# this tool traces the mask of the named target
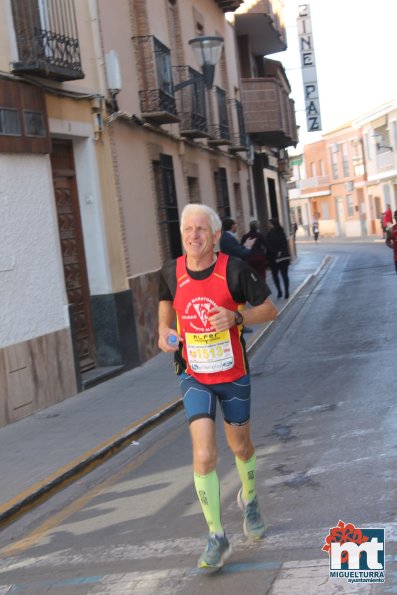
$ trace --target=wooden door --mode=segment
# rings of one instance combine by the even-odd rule
[[[95,360],[94,337],[91,318],[89,289],[85,258],[84,247],[73,155],[73,146],[71,141],[61,140],[53,140],[51,157],[57,214],[64,272],[68,301],[72,306],[72,320],[75,332],[80,370],[84,372],[95,367]]]

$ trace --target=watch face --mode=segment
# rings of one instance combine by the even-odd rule
[[[235,314],[235,324],[239,325],[242,324],[243,320],[243,317],[241,313],[237,311]]]

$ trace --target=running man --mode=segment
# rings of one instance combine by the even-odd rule
[[[232,552],[221,521],[220,486],[216,468],[217,457],[215,431],[216,402],[222,410],[226,440],[234,456],[242,486],[237,495],[238,504],[243,513],[245,537],[256,540],[263,538],[265,529],[255,492],[256,468],[256,455],[250,436],[250,379],[245,345],[242,333],[244,324],[253,325],[272,320],[277,316],[277,310],[268,297],[271,293],[265,282],[241,259],[214,251],[221,232],[221,221],[213,210],[203,204],[188,204],[183,210],[181,218],[182,241],[186,255],[164,264],[161,275],[159,294],[159,347],[165,352],[175,352],[175,359],[186,415],[190,425],[193,452],[194,484],[209,531],[208,543],[198,562],[198,568],[219,569]],[[179,346],[173,346],[169,340],[171,335],[178,338]],[[251,304],[251,308],[243,309],[246,302]]]

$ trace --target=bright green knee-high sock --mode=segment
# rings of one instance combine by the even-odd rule
[[[221,523],[220,514],[220,486],[218,477],[216,471],[214,470],[206,475],[200,475],[194,472],[194,482],[196,490],[206,521],[208,525],[210,534],[223,534],[224,531]]]
[[[236,466],[242,483],[242,495],[243,501],[247,503],[253,500],[256,494],[255,490],[256,474],[256,455],[255,452],[249,460],[245,461],[235,457]]]

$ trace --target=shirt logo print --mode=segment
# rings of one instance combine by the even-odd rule
[[[194,308],[196,311],[201,321],[205,328],[209,323],[208,322],[208,313],[211,307],[211,304],[207,303],[201,304],[197,303],[199,304],[193,304]]]

